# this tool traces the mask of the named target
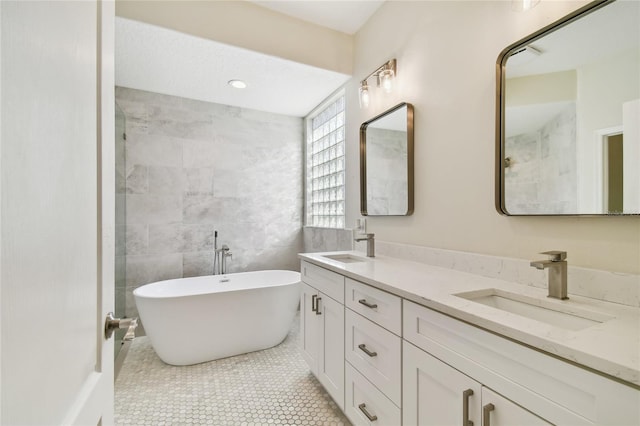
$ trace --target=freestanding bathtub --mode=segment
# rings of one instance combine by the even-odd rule
[[[141,320],[152,345],[157,354],[165,363],[173,365],[190,365],[273,347],[283,341],[289,331],[296,313],[300,294],[300,273],[281,270],[260,271],[167,280],[141,286],[133,292]]]

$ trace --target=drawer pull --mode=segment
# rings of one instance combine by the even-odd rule
[[[312,312],[317,312],[317,309],[316,300],[318,296],[314,294],[311,299],[312,304],[311,308]]]
[[[373,352],[367,349],[365,344],[361,344],[357,346],[359,347],[358,348],[364,352],[370,357],[374,357],[377,356],[377,352]]]
[[[474,393],[472,389],[468,389],[463,391],[463,421],[462,425],[465,426],[473,426],[473,421],[469,420],[469,399]]]
[[[490,414],[495,408],[496,407],[492,404],[490,403],[483,406],[483,425],[486,426],[490,426]]]
[[[320,311],[320,307],[319,304],[322,299],[321,297],[317,297],[316,300],[316,311],[315,309],[316,315],[320,315],[323,313]]]
[[[372,422],[377,420],[378,419],[376,415],[372,415],[366,410],[366,406],[365,403],[363,403],[358,406],[358,407],[361,411],[368,419],[368,420]]]
[[[363,305],[371,309],[374,309],[378,307],[378,305],[376,304],[371,304],[366,301],[366,299],[360,299],[358,302]]]

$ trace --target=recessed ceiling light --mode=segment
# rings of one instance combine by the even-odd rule
[[[243,89],[247,87],[247,85],[244,81],[235,79],[233,80],[228,81],[228,84],[233,87],[239,89]]]

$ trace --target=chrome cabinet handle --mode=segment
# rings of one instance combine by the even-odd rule
[[[483,426],[490,426],[490,414],[495,408],[496,407],[492,404],[490,403],[483,406]]]
[[[376,415],[372,415],[366,410],[366,406],[365,403],[363,403],[358,406],[358,407],[361,411],[368,419],[368,420],[372,422],[377,420],[378,419]]]
[[[113,312],[109,312],[107,316],[105,323],[105,339],[110,339],[116,329],[128,329],[123,338],[123,341],[132,341],[135,336],[135,330],[138,324],[138,318],[115,318]]]
[[[312,308],[312,312],[317,312],[317,304],[316,300],[318,296],[314,294],[311,299],[312,303],[311,310]]]
[[[315,309],[316,315],[321,315],[322,313],[319,308],[319,304],[322,299],[322,298],[318,296],[316,299],[316,311]]]
[[[377,356],[377,352],[373,352],[367,349],[365,344],[361,344],[357,346],[359,347],[358,348],[364,352],[370,357],[374,357]]]
[[[469,420],[469,399],[474,393],[472,389],[468,389],[463,391],[463,421],[462,426],[473,426],[473,421]]]
[[[378,305],[376,304],[371,304],[366,301],[366,299],[360,299],[358,302],[363,305],[369,308],[373,309],[377,308]]]

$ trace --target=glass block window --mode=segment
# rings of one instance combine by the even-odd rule
[[[306,176],[306,198],[307,226],[313,226],[331,228],[345,228],[345,159],[344,155],[345,125],[345,98],[343,91],[316,109],[307,119]]]

